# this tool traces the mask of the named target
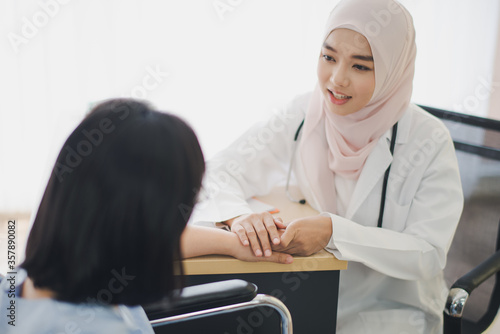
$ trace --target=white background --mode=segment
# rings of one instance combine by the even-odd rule
[[[57,154],[66,138],[93,104],[101,100],[118,96],[142,95],[160,110],[170,111],[184,118],[195,128],[207,158],[223,148],[251,124],[271,113],[299,93],[312,90],[315,84],[316,65],[325,20],[337,1],[277,0],[194,0],[186,1],[78,0],[66,1],[46,0],[34,1],[0,0],[0,212],[29,211],[35,209]],[[480,115],[487,115],[489,95],[498,85],[492,81],[498,28],[499,0],[403,0],[414,17],[417,34],[417,61],[413,100],[418,103]],[[157,82],[147,78],[154,69],[169,75],[159,76]]]

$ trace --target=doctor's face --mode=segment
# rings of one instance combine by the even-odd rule
[[[358,111],[369,103],[375,88],[375,78],[373,57],[369,43],[364,36],[352,30],[340,28],[332,31],[325,41],[322,47],[317,69],[318,79],[319,85],[329,111],[342,116],[348,115]]]

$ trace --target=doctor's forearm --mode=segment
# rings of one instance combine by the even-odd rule
[[[428,242],[417,236],[382,228],[363,226],[340,216],[332,215],[334,240],[327,247],[338,259],[362,263],[373,269],[392,277],[409,280],[427,279],[436,275],[441,269],[440,250]]]

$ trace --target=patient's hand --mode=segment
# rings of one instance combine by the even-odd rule
[[[256,256],[260,258],[263,254],[266,258],[272,255],[271,243],[277,246],[280,242],[280,234],[278,233],[278,229],[283,229],[285,226],[280,218],[276,218],[267,212],[242,215],[226,221],[225,223],[231,227],[231,231],[235,233],[239,238],[243,246],[250,246]]]
[[[313,254],[327,246],[332,234],[332,223],[330,217],[325,217],[320,215],[298,219],[286,224],[286,228],[281,236],[281,244],[273,246],[273,250],[286,253],[304,256],[308,256]]]
[[[250,247],[242,245],[238,236],[234,233],[226,231],[221,229],[199,226],[188,225],[183,232],[181,238],[181,252],[183,258],[197,257],[202,255],[217,254],[228,255],[244,261],[267,261],[287,264],[293,262],[293,256],[279,252],[273,252],[270,256],[264,257],[255,255]]]
[[[232,256],[240,260],[245,261],[249,261],[253,262],[260,261],[274,262],[284,264],[289,264],[293,262],[293,257],[289,254],[284,253],[275,251],[269,256],[264,257],[262,256],[256,256],[251,248],[247,246],[243,246],[238,239],[237,242],[234,246],[232,250]],[[236,239],[236,235],[232,234]]]

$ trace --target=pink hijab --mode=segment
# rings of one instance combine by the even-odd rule
[[[317,85],[311,97],[305,119],[303,133],[299,149],[299,155],[312,190],[322,209],[336,214],[335,173],[347,178],[357,180],[369,155],[382,135],[394,125],[402,116],[409,104],[412,92],[412,85],[416,52],[415,33],[411,16],[400,3],[390,0],[343,0],[335,7],[328,18],[323,42],[334,29],[341,28],[351,29],[365,36],[370,45],[374,60],[375,76],[375,89],[372,97],[368,104],[360,110],[347,116],[341,116],[328,111],[325,105],[323,96]]]

